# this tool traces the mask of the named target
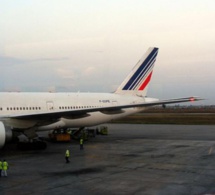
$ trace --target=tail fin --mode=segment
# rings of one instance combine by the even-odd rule
[[[145,54],[139,61],[126,78],[118,88],[118,89],[114,92],[118,94],[122,94],[137,95],[146,96],[147,90],[148,85],[150,81],[152,75],[154,64],[155,63],[158,52],[158,48],[152,47],[153,48],[149,48]]]

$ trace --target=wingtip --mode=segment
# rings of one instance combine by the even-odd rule
[[[194,96],[189,98],[191,102],[196,101],[206,100],[200,97]]]

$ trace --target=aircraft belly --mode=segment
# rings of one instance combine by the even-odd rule
[[[61,119],[65,124],[67,127],[82,127],[93,126],[110,121],[112,119],[112,115],[107,115],[100,112],[96,112],[94,113],[90,113],[90,116],[84,118],[74,119],[69,119],[63,118]]]
[[[61,119],[65,124],[66,127],[84,127],[93,126],[108,122],[112,120],[118,119],[124,117],[128,115],[142,111],[143,111],[143,109],[137,108],[131,108],[127,109],[124,109],[123,112],[116,114],[106,114],[102,112],[98,112],[90,113],[90,116],[86,117],[87,118],[73,119],[69,119],[63,118]]]
[[[6,126],[11,126],[9,127],[15,128],[24,129],[32,127],[35,125],[36,125],[37,121],[31,120],[23,120],[15,119],[7,118],[9,119],[5,119],[3,120]]]
[[[144,109],[136,108],[127,108],[129,109],[124,109],[123,112],[116,114],[106,114],[102,112],[96,112],[90,113],[87,117],[75,118],[72,119],[68,118],[63,118],[65,117],[60,118],[57,122],[47,125],[38,127],[37,131],[43,131],[56,129],[63,128],[73,128],[86,127],[93,126],[108,122],[112,120],[118,119],[126,116],[132,114],[142,111]]]
[[[66,127],[65,123],[61,118],[60,120],[54,123],[48,124],[50,125],[39,126],[37,129],[37,131],[45,131],[57,129],[64,128]]]

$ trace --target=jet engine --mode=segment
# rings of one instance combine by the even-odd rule
[[[5,144],[7,142],[11,140],[12,140],[12,130],[4,125],[4,123],[0,121],[0,148],[2,148]]]

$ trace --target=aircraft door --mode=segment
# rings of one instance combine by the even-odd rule
[[[46,102],[47,108],[48,111],[53,111],[54,109],[54,105],[53,101],[48,101]]]

